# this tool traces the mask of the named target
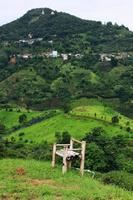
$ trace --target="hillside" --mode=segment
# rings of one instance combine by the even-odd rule
[[[47,85],[46,81],[39,76],[34,70],[30,69],[28,70],[23,70],[13,74],[13,75],[1,82],[0,83],[0,91],[1,95],[5,98],[5,101],[9,101],[7,100],[9,99],[13,101],[15,100],[15,101],[24,106],[25,102],[24,99],[27,97],[29,97],[35,101],[39,100],[38,99],[37,95],[39,94],[42,98],[45,98],[43,93],[44,93],[46,87],[46,91],[47,89]],[[10,102],[11,104],[11,101]],[[27,103],[28,105],[28,102]],[[29,103],[30,105],[30,102]]]
[[[114,109],[129,117],[133,117],[133,105],[132,101],[133,97],[133,76],[133,48],[132,50],[133,33],[123,26],[114,25],[111,23],[104,24],[94,21],[81,19],[66,13],[54,11],[47,8],[34,9],[28,12],[23,16],[15,21],[0,27],[0,98],[0,105],[15,104],[29,108],[40,110],[47,108],[60,108],[68,107],[68,105],[72,99],[78,99],[83,97],[90,98],[102,98],[106,101],[107,99],[114,103]]]
[[[29,121],[33,118],[37,117],[41,115],[41,112],[33,111],[35,112],[31,111],[27,111],[26,109],[14,108],[12,109],[6,109],[8,110],[2,109],[0,111],[0,122],[2,122],[8,130],[9,129],[10,129],[15,126],[19,125],[19,118],[22,114],[26,114],[27,118],[28,122]]]
[[[103,24],[98,21],[84,20],[72,15],[66,13],[54,11],[48,8],[40,8],[28,11],[25,15],[8,24],[0,27],[0,170],[0,200],[68,200],[132,200],[133,178],[133,78],[133,32],[123,25],[119,26],[110,22]],[[61,168],[57,164],[57,168],[52,170],[50,164],[52,148],[52,143],[65,144],[69,144],[71,136],[77,139],[86,141],[85,164],[85,168],[94,171],[97,176],[93,180],[90,175],[86,173],[82,179],[78,174],[78,172],[73,169],[64,176],[61,175]],[[75,168],[80,167],[74,157],[72,163]],[[60,164],[60,158],[57,163]]]
[[[111,186],[104,185],[94,179],[93,179],[87,174],[82,178],[79,176],[77,171],[72,171],[64,176],[61,175],[61,169],[58,165],[56,169],[51,169],[50,163],[31,160],[19,160],[3,159],[0,163],[1,172],[0,173],[0,198],[9,200],[14,199],[18,199],[25,200],[30,199],[39,200],[43,199],[48,200],[69,200],[67,199],[76,200],[87,199],[95,200],[99,199],[100,200],[131,200],[133,197],[131,192],[128,192],[118,188],[119,187]]]
[[[123,26],[114,25],[110,22],[106,25],[104,25],[100,22],[93,21],[89,20],[84,20],[66,13],[54,11],[48,8],[41,8],[39,9],[34,9],[28,12],[23,16],[15,21],[1,27],[0,28],[0,40],[10,41],[14,40],[15,41],[22,39],[27,38],[30,32],[34,38],[39,38],[50,39],[55,37],[56,40],[60,40],[60,45],[63,49],[67,44],[67,49],[71,49],[75,44],[78,48],[79,52],[82,44],[82,50],[86,48],[86,44],[90,48],[96,52],[106,51],[112,51],[113,48],[116,51],[133,51],[132,45],[133,37],[133,33]],[[83,44],[80,40],[84,40]],[[69,44],[66,43],[69,41]]]
[[[17,199],[15,198],[27,200],[34,197],[34,199],[61,199],[63,200],[68,198],[73,200],[80,199],[88,199],[88,195],[93,200],[100,199],[105,200],[116,199],[132,199],[132,177],[132,131],[128,128],[132,129],[132,120],[118,113],[101,101],[97,101],[93,99],[86,99],[82,99],[71,102],[71,111],[67,114],[60,110],[54,110],[36,111],[28,110],[18,107],[2,109],[0,112],[0,119],[6,126],[8,132],[2,133],[1,128],[0,147],[1,148],[0,155],[0,166],[2,170],[0,173],[0,198]],[[98,180],[93,180],[86,172],[84,178],[81,178],[74,169],[63,177],[61,174],[61,169],[59,167],[52,171],[49,163],[47,162],[51,160],[51,149],[53,141],[59,142],[64,136],[64,143],[67,143],[71,136],[80,139],[84,138],[87,142],[85,168],[95,171],[99,176]],[[119,122],[115,123],[115,124],[111,122],[112,117],[117,115],[119,116]],[[18,119],[23,115],[27,115],[26,121],[20,123]],[[104,185],[111,183],[117,186]],[[10,158],[14,158],[14,160],[5,159],[4,158]],[[35,159],[40,161],[33,161],[29,159]],[[74,162],[74,166],[77,167],[79,166]],[[26,160],[17,160],[18,158],[24,159]]]
[[[107,135],[111,137],[119,135],[128,136],[132,135],[133,127],[133,120],[122,115],[118,113],[103,103],[99,101],[94,101],[94,99],[86,100],[88,99],[81,99],[78,101],[74,101],[72,104],[72,110],[68,113],[66,114],[62,112],[63,111],[58,112],[56,116],[52,116],[30,126],[18,129],[18,130],[11,133],[8,138],[10,139],[14,137],[16,141],[26,141],[29,143],[32,141],[33,144],[40,144],[44,142],[44,141],[48,141],[50,143],[55,141],[55,133],[58,132],[62,132],[60,133],[67,131],[69,132],[71,136],[81,139],[94,128],[97,127],[101,127],[105,130]],[[112,123],[112,117],[114,116],[119,116],[119,122],[115,124]],[[32,116],[37,117],[37,113],[41,115],[41,113],[42,113],[43,116],[45,112],[41,112],[40,113],[37,112]],[[15,120],[12,119],[12,123],[15,124]],[[12,117],[14,114],[14,112],[12,112]],[[23,133],[23,136],[21,136],[21,133]],[[2,112],[0,116],[4,115],[2,114]],[[32,113],[33,112],[29,113],[31,115]],[[130,126],[130,130],[128,130],[129,128]]]

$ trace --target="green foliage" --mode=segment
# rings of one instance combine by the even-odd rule
[[[119,123],[119,117],[117,116],[113,116],[112,119],[112,123],[115,123],[113,124],[118,123]]]
[[[86,169],[90,169],[96,171],[101,171],[104,167],[105,169],[106,164],[104,151],[96,144],[97,143],[92,142],[88,144],[87,143],[86,152],[86,160],[85,165]]]
[[[1,122],[0,123],[0,135],[5,133],[6,129],[5,125]]]
[[[6,66],[8,62],[8,57],[5,51],[0,51],[0,67],[2,68]]]
[[[58,143],[65,144],[69,144],[70,142],[71,135],[66,131],[65,131],[61,133],[60,132],[56,132],[55,134],[56,142]]]
[[[111,59],[111,63],[112,67],[116,67],[118,64],[118,60],[113,57]]]
[[[93,170],[103,171],[105,172],[113,170],[120,170],[118,169],[130,171],[130,169],[128,165],[132,166],[132,161],[131,157],[127,156],[126,153],[126,147],[127,149],[129,145],[128,142],[128,138],[126,138],[122,136],[119,135],[111,138],[107,137],[106,133],[105,132],[101,127],[96,127],[98,128],[94,128],[90,133],[88,133],[84,139],[85,140],[87,141],[87,152],[86,150],[87,162],[88,166]],[[125,163],[126,159],[128,159],[128,164]]]
[[[48,9],[44,9],[44,16],[41,9],[33,9],[19,19],[0,28],[0,105],[2,108],[0,111],[0,135],[5,138],[0,137],[0,158],[10,157],[17,158],[43,160],[49,160],[51,156],[51,144],[56,141],[58,143],[69,143],[71,136],[87,140],[85,168],[100,172],[109,172],[102,177],[104,183],[109,183],[117,185],[127,190],[132,190],[132,180],[128,173],[132,173],[132,157],[133,153],[132,142],[132,138],[133,120],[119,113],[119,111],[129,116],[133,116],[132,102],[133,94],[133,49],[131,41],[133,40],[133,33],[123,26],[114,25],[110,22],[105,25],[99,22],[83,20],[65,13],[59,13],[55,11],[51,14],[52,10]],[[15,190],[17,182],[16,175],[9,169],[4,169],[13,162],[15,167],[22,163],[29,171],[25,178],[30,176],[36,178],[57,178],[59,173],[58,170],[50,171],[49,164],[45,164],[33,161],[29,161],[30,165],[25,161],[1,160],[3,173],[0,173],[0,177],[2,188],[0,186],[0,198],[32,199],[34,195],[35,199],[51,199],[55,198],[68,199],[91,199],[96,200],[119,199],[130,200],[130,193],[108,186],[104,186],[93,180],[90,181],[88,177],[81,180],[75,175],[68,175],[66,180],[62,176],[58,182],[61,185],[66,181],[70,183],[72,179],[78,180],[79,188],[73,192],[69,191],[65,188],[61,188],[56,194],[54,185],[54,192],[51,188],[42,185],[33,190],[33,187],[28,185],[28,191],[22,180],[22,184],[19,176],[19,193]],[[41,57],[45,53],[51,50],[56,50],[60,53],[69,53],[69,61],[63,61],[61,57],[55,58],[51,58]],[[15,42],[21,39],[27,39],[29,33],[32,33],[34,38],[42,37],[42,42],[37,41],[30,45]],[[127,56],[120,60],[111,55],[111,61],[100,61],[100,55],[104,53],[111,54],[111,52]],[[22,59],[20,55],[26,54],[25,53],[33,54],[32,58],[26,60]],[[17,62],[14,66],[9,61],[11,55],[16,55]],[[27,110],[19,107],[13,109],[10,104],[27,108]],[[48,109],[42,112],[29,110],[30,108],[38,110]],[[56,110],[47,110],[56,107],[64,111]],[[12,186],[5,190],[3,184]],[[113,170],[121,170],[121,172],[110,172]],[[86,188],[92,184],[88,191]],[[108,105],[102,102],[107,101]]]
[[[127,129],[127,120],[130,124],[131,131],[132,133],[133,124],[131,119],[126,117],[113,109],[113,108],[106,103],[102,100],[92,99],[87,99],[83,98],[85,99],[80,99],[74,102],[72,105],[74,108],[70,112],[72,115],[73,116],[89,118],[94,119],[108,123],[112,123],[112,119],[115,117],[117,120],[116,126],[121,126],[125,129]]]
[[[42,13],[42,9],[35,9],[28,12],[24,16],[17,20],[4,26],[0,27],[0,31],[1,48],[0,59],[3,64],[0,70],[0,97],[0,102],[2,105],[12,102],[24,106],[41,110],[45,107],[63,106],[67,98],[67,102],[73,98],[86,97],[99,97],[111,99],[117,97],[120,101],[118,109],[127,114],[132,115],[131,103],[133,91],[132,88],[133,81],[132,74],[133,69],[132,66],[132,53],[133,49],[131,43],[133,36],[132,32],[125,27],[111,24],[110,22],[105,25],[99,22],[83,20],[65,13],[54,11],[54,15],[51,15],[52,10],[46,8],[43,16]],[[60,53],[71,53],[71,56],[68,61],[63,62],[62,58],[53,59],[49,59],[41,57],[42,53],[49,51],[50,48],[56,50]],[[100,54],[112,52],[127,55],[129,51],[130,56],[124,57],[120,60],[112,56],[111,62],[100,62]],[[17,57],[17,64],[13,66],[14,65],[8,63],[8,58],[15,54],[22,55],[26,53],[33,54],[33,58],[27,60]],[[17,40],[24,39],[28,39],[28,34],[32,32],[33,39],[39,37],[44,39],[40,42],[36,42],[32,45],[15,43]],[[79,59],[73,55],[80,54]],[[121,102],[126,105],[121,106]],[[48,42],[52,40],[52,44]]]
[[[102,180],[104,184],[113,184],[118,186],[124,189],[131,191],[133,191],[133,174],[130,174],[126,172],[122,171],[112,171],[114,172],[110,172],[102,176]]]
[[[16,142],[15,138],[13,136],[10,141],[0,138],[0,150],[1,150],[0,154],[0,158],[8,158],[6,157],[15,158],[20,158],[27,159],[29,158],[39,160],[49,160],[51,155],[51,148],[47,141],[42,142],[41,145],[32,145],[32,140],[28,139],[24,140],[24,134],[21,133],[19,136],[19,141]]]
[[[26,122],[27,118],[26,114],[23,114],[19,116],[19,123],[22,124]]]
[[[18,120],[20,115],[25,114],[27,117],[27,121],[30,121],[32,118],[39,117],[42,113],[38,111],[33,111],[31,110],[29,111],[24,108],[16,107],[14,109],[13,107],[11,112],[11,109],[12,108],[4,108],[0,110],[0,121],[5,125],[7,129],[12,129],[10,128],[15,127],[21,125],[19,124],[19,120]]]
[[[96,119],[89,119],[91,118],[85,119],[80,117],[80,118],[73,117],[69,115],[59,114],[57,115],[52,117],[32,125],[33,126],[24,127],[20,130],[14,131],[8,136],[8,138],[15,137],[17,141],[18,140],[18,136],[21,131],[25,132],[24,140],[25,139],[30,139],[35,143],[33,144],[39,143],[43,143],[41,142],[45,139],[44,138],[49,142],[54,142],[55,140],[55,132],[61,132],[68,131],[71,135],[72,136],[78,138],[76,139],[80,139],[84,137],[86,133],[91,131],[91,129],[92,129],[99,126],[103,127],[106,131],[106,134],[110,137],[120,134],[123,135],[130,135],[129,133],[125,131],[120,129],[120,127],[115,126],[112,124],[107,124],[104,122],[100,121]]]

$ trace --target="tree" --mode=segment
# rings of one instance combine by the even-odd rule
[[[118,60],[116,58],[112,57],[111,59],[111,63],[112,67],[116,67],[118,64]]]
[[[64,113],[68,113],[69,112],[71,108],[69,102],[67,100],[66,102],[64,101],[61,106],[62,106],[62,107],[64,111]]]
[[[98,127],[94,128],[90,131],[92,132],[87,133],[84,139],[85,140],[87,141],[85,142],[89,142],[87,143],[93,142],[100,146],[104,146],[106,143],[106,138],[104,129],[101,127]]]
[[[60,132],[56,132],[55,134],[56,142],[59,143],[65,144],[69,144],[70,142],[71,134],[70,136],[69,132],[65,131],[61,133]]]
[[[64,131],[62,134],[62,139],[61,143],[68,144],[70,143],[70,139],[71,137],[69,133],[70,132]]]
[[[115,92],[117,96],[118,94],[118,96],[122,102],[126,102],[128,100],[129,96],[127,89],[123,86],[125,85],[116,85],[114,88],[114,92]]]
[[[103,169],[104,169],[106,165],[104,152],[96,143],[92,142],[93,143],[88,143],[86,147],[86,162],[85,164],[87,169],[90,169],[96,171],[103,171]]]
[[[65,80],[61,77],[57,79],[52,82],[51,87],[52,90],[54,94],[54,96],[58,97],[62,100],[66,99],[66,98],[70,97],[69,87],[68,86],[66,81],[65,83]]]
[[[1,158],[5,157],[6,153],[6,149],[4,141],[2,137],[0,137],[0,158]]]
[[[26,114],[23,114],[19,116],[19,123],[22,124],[26,122],[27,118]]]
[[[118,166],[116,158],[121,153],[121,149],[126,146],[125,138],[124,138],[121,136],[116,137],[112,138],[106,136],[105,132],[101,127],[97,127],[93,129],[92,130],[92,131],[86,135],[87,136],[83,139],[87,141],[87,146],[92,143],[94,143],[93,144],[89,150],[87,150],[87,163],[91,168],[96,170],[101,171],[107,172],[113,170],[118,170]],[[98,166],[97,162],[101,162],[99,160],[100,155],[102,160],[103,159],[104,162],[99,164]],[[95,152],[97,152],[97,155],[95,155]],[[92,150],[95,149],[95,151]],[[90,155],[89,153],[90,150]],[[90,166],[89,164],[90,161]],[[88,146],[87,148],[89,148]],[[93,159],[94,157],[94,161]],[[94,165],[96,166],[93,166]]]
[[[60,132],[56,131],[58,132],[55,132],[56,143],[61,143],[62,136]]]
[[[116,122],[118,125],[119,121],[119,117],[117,116],[113,116],[111,120],[113,121],[111,122],[115,124]]]
[[[1,122],[0,123],[0,134],[4,134],[6,129],[5,125]]]
[[[8,57],[6,53],[4,51],[0,51],[0,66],[4,66],[7,65],[8,61]]]

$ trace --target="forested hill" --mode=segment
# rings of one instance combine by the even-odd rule
[[[68,14],[61,12],[54,11],[50,9],[46,8],[34,9],[28,12],[22,17],[4,26],[0,27],[0,41],[7,40],[9,41],[14,40],[18,40],[26,38],[29,33],[32,33],[33,37],[36,38],[41,37],[46,39],[46,38],[50,39],[54,37],[60,39],[62,38],[68,41],[74,38],[78,38],[78,41],[84,41],[84,46],[89,46],[92,50],[97,52],[106,51],[129,51],[133,50],[133,44],[132,46],[133,38],[133,33],[123,26],[114,25],[110,22],[105,25],[98,21],[84,20]],[[81,44],[79,49],[83,47]]]
[[[61,106],[68,110],[68,108],[66,108],[72,99],[76,99],[84,97],[89,98],[102,98],[106,100],[108,99],[119,111],[129,116],[133,116],[133,33],[123,26],[113,25],[110,21],[105,25],[100,22],[85,20],[76,17],[66,13],[54,11],[47,8],[43,8],[39,9],[35,9],[28,12],[21,18],[4,26],[0,27],[0,105],[17,104],[26,107],[41,109],[49,107]]]

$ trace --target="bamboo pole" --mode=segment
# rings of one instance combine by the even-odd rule
[[[72,141],[77,143],[82,144],[82,142],[73,138],[72,137]]]
[[[81,156],[80,167],[80,173],[82,177],[84,173],[84,166],[85,158],[85,154],[86,142],[84,141],[82,141],[81,148],[82,148],[81,152]]]
[[[70,141],[70,150],[74,149],[73,148],[73,144],[74,142],[72,138]]]
[[[64,147],[64,152],[63,161],[62,172],[64,175],[67,171],[67,159],[66,161],[67,155],[68,147]]]
[[[74,143],[73,139],[71,137],[70,144],[70,151],[72,151]],[[66,164],[68,164],[68,169],[70,169],[72,164],[72,162],[70,161]]]
[[[67,147],[71,145],[69,144],[56,144],[57,147],[62,147],[66,146]]]
[[[54,144],[53,147],[52,160],[52,166],[54,169],[55,165],[56,155],[56,144]]]

